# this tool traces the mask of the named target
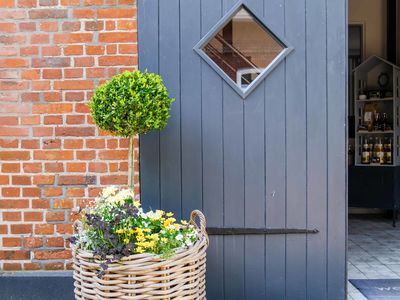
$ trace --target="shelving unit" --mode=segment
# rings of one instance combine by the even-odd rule
[[[400,92],[399,94],[400,68],[387,61],[376,56],[372,56],[360,65],[354,71],[354,96],[355,132],[355,165],[349,167],[349,176],[348,180],[349,188],[349,207],[375,208],[392,210],[393,214],[393,227],[396,223],[396,218],[400,205],[400,165],[399,144],[400,128],[399,124],[400,120]],[[387,138],[392,140],[392,164],[361,164],[363,139],[370,137],[375,138]],[[384,131],[376,131],[358,130],[360,125],[364,125],[364,106],[370,103],[375,106],[377,112],[386,113],[388,118],[388,122],[392,124],[392,130]],[[360,99],[360,90],[367,91],[378,91],[383,97],[372,97],[369,99]],[[384,90],[378,83],[379,76],[385,72],[389,80]]]
[[[400,155],[399,150],[400,140],[400,127],[399,123],[400,117],[400,88],[399,84],[400,80],[400,68],[393,64],[377,56],[372,56],[354,69],[354,93],[355,131],[355,166],[388,167],[400,166]],[[371,164],[365,165],[361,163],[362,153],[362,149],[363,139],[371,137],[377,137],[392,139],[392,164]],[[392,124],[393,130],[383,131],[375,131],[357,130],[363,124],[364,108],[366,104],[373,104],[378,112],[387,114],[389,123]],[[360,90],[368,91],[372,90],[388,94],[381,98],[360,99]],[[388,78],[388,83],[384,90],[379,86],[378,81],[380,74],[387,74]]]

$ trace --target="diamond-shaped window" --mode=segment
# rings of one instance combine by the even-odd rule
[[[239,3],[217,24],[213,28],[194,48],[243,98],[260,83],[265,76],[293,49],[289,46],[268,29],[247,7]]]

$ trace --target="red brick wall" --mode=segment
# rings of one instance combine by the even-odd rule
[[[94,126],[86,105],[94,87],[105,79],[126,69],[133,69],[137,64],[136,5],[133,0],[0,0],[0,213],[0,270],[61,270],[71,268],[67,260],[71,254],[65,239],[71,232],[73,217],[69,209],[96,195],[102,186],[110,184],[124,185],[127,181],[127,141],[102,133]]]

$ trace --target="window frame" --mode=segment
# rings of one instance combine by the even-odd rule
[[[288,54],[294,50],[294,49],[286,40],[275,33],[263,22],[261,20],[259,16],[245,4],[241,1],[239,1],[222,17],[194,47],[193,50],[213,68],[244,100],[277,66],[277,65],[285,59]],[[203,47],[207,45],[215,36],[219,32],[223,29],[243,7],[263,29],[273,37],[282,45],[283,49],[262,72],[258,75],[256,79],[249,84],[245,89],[242,88],[234,81],[203,51]]]

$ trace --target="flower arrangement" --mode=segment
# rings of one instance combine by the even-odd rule
[[[161,210],[144,212],[139,201],[135,200],[133,192],[128,189],[124,189],[120,190],[113,186],[104,189],[98,198],[83,211],[81,231],[70,238],[71,242],[75,248],[93,252],[94,255],[105,261],[101,266],[103,270],[98,273],[98,276],[102,276],[107,268],[107,264],[133,254],[148,253],[157,254],[164,258],[168,258],[173,255],[177,249],[191,246],[197,241],[197,232],[193,225],[189,225],[185,220],[177,223],[172,213],[167,213]]]

